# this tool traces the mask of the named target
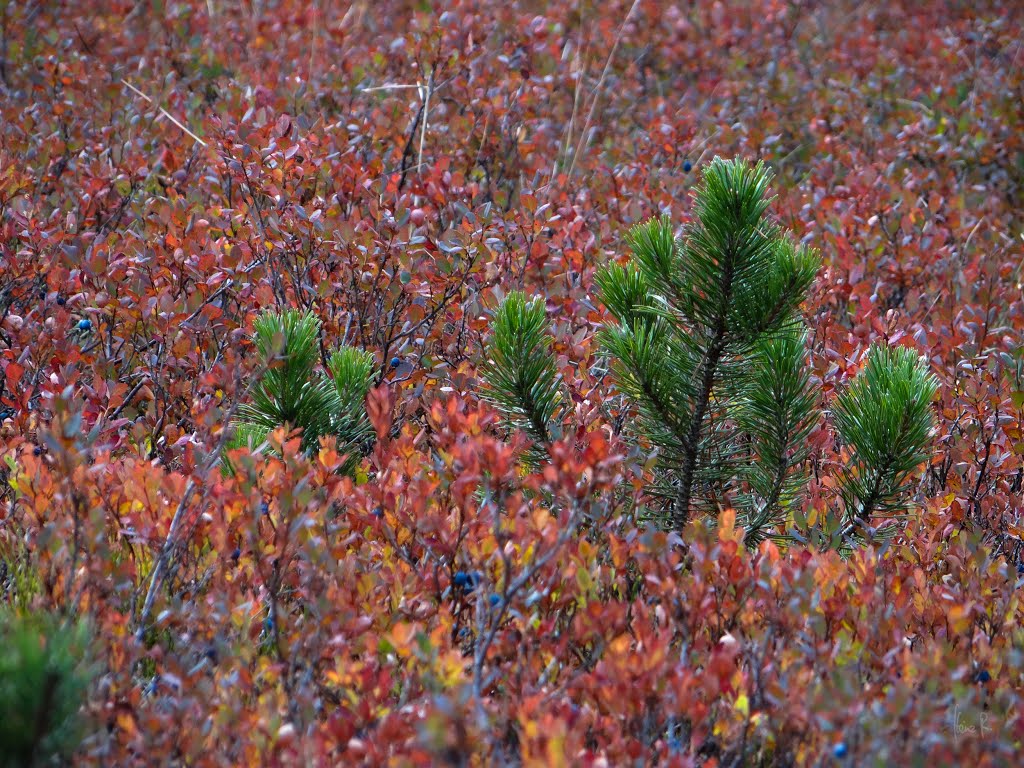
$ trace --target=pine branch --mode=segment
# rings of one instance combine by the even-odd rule
[[[866,523],[878,513],[890,513],[900,509],[913,472],[928,458],[927,445],[935,425],[930,404],[937,390],[937,381],[914,350],[900,347],[892,348],[876,345],[869,350],[865,365],[848,389],[837,400],[834,417],[839,436],[852,450],[851,461],[842,473],[840,490],[850,524],[857,520]]]
[[[806,331],[793,329],[784,334],[762,340],[752,360],[752,372],[737,407],[737,420],[742,431],[751,436],[753,461],[745,474],[751,490],[745,501],[749,510],[745,522],[747,544],[752,546],[764,539],[766,529],[785,522],[786,507],[797,498],[804,477],[796,471],[807,455],[806,437],[814,426],[815,400],[806,363]]]
[[[538,462],[545,456],[547,447],[552,442],[563,401],[555,358],[550,348],[544,304],[540,299],[527,300],[522,292],[512,292],[503,300],[495,315],[493,336],[488,348],[488,360],[482,372],[485,383],[484,396],[501,411],[512,426],[523,430],[536,444],[532,459]]]

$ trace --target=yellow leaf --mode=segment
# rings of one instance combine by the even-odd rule
[[[741,693],[737,698],[733,708],[746,718],[749,714],[749,699],[746,694]]]
[[[723,511],[719,518],[719,540],[726,541],[733,539],[735,530],[736,513],[734,509],[728,508]]]

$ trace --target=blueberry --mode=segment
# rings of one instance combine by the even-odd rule
[[[267,632],[272,631],[274,627],[274,620],[268,616],[264,622],[264,627]]]
[[[843,742],[839,742],[835,744],[832,751],[835,758],[838,759],[842,759],[848,754],[848,750],[847,745]]]
[[[684,172],[690,172],[692,169],[692,164],[689,160],[685,160],[683,164],[683,168]]]
[[[492,594],[489,598],[489,602],[490,606],[495,607],[501,602],[501,596],[497,594]]]
[[[463,571],[459,571],[454,574],[453,581],[453,585],[468,592],[474,591],[481,581],[482,575],[479,571],[467,572]]]
[[[391,367],[396,368],[401,364],[401,360],[399,357],[395,356],[390,360]]]
[[[976,682],[983,684],[987,683],[991,680],[991,676],[987,669],[982,669],[977,671],[974,678]]]
[[[236,547],[232,553],[231,558],[234,561],[238,561],[240,557],[241,553],[241,549]]]
[[[373,515],[378,518],[383,517],[383,512],[382,508],[378,506],[378,507],[374,508],[372,512]]]
[[[1017,568],[1018,575],[1024,575],[1024,561],[1018,563]]]
[[[39,456],[42,454],[42,450],[41,446],[36,445],[33,449],[33,453],[35,456]]]
[[[91,321],[88,319],[83,319],[79,321],[77,326],[80,331],[88,331],[91,329],[92,325]]]
[[[269,515],[269,504],[265,501],[261,502],[260,510],[262,515]]]
[[[56,298],[56,302],[58,306],[63,306],[66,304],[66,300],[63,296]]]

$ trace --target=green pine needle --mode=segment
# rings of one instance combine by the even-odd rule
[[[806,439],[814,425],[816,402],[807,365],[806,331],[793,329],[783,334],[762,338],[752,358],[752,366],[736,408],[736,417],[741,431],[751,437],[753,460],[744,473],[749,489],[740,501],[746,512],[743,522],[748,544],[754,546],[786,522],[789,508],[798,500],[806,477],[802,465],[808,454]]]
[[[715,158],[705,169],[697,193],[694,220],[684,228],[682,241],[677,241],[668,218],[654,219],[631,229],[626,239],[634,254],[630,266],[608,266],[596,279],[601,298],[615,320],[599,336],[617,385],[636,407],[636,431],[659,449],[659,463],[653,493],[665,499],[666,521],[682,528],[695,508],[711,513],[736,488],[747,510],[747,523],[755,540],[783,517],[785,506],[795,501],[802,455],[797,443],[807,434],[810,399],[799,311],[820,265],[812,250],[797,247],[768,216],[770,171],[763,165]]]
[[[242,404],[232,425],[232,435],[227,447],[228,451],[244,447],[257,453],[268,450],[267,435],[280,426],[301,429],[303,450],[309,455],[317,452],[321,436],[335,436],[339,450],[348,456],[342,470],[351,474],[371,441],[373,431],[366,412],[365,403],[375,370],[373,353],[344,346],[334,352],[327,363],[330,378],[315,370],[319,357],[318,343],[320,330],[319,320],[310,313],[287,310],[283,312],[264,311],[254,322],[254,341],[265,370],[253,388],[251,402]],[[230,463],[225,460],[225,471],[231,471]]]
[[[532,459],[539,461],[558,432],[557,423],[564,403],[555,357],[551,351],[544,302],[538,298],[528,301],[522,292],[512,292],[501,303],[495,315],[492,338],[488,347],[488,360],[482,372],[485,383],[484,396],[502,412],[512,426],[525,432],[535,443]]]
[[[937,391],[938,383],[918,354],[909,348],[875,345],[869,350],[864,367],[847,390],[837,399],[833,415],[840,439],[852,449],[852,460],[840,476],[841,494],[849,521],[868,521],[876,514],[890,514],[900,510],[916,469],[929,458],[928,446],[934,427],[931,403]]]

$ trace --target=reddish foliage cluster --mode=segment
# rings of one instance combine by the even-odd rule
[[[1024,610],[1017,592],[1024,561],[1022,510],[1024,102],[1020,7],[1007,3],[740,0],[675,6],[649,0],[597,4],[505,2],[408,3],[188,0],[147,3],[8,3],[0,13],[0,398],[3,411],[0,528],[4,600],[26,608],[76,610],[92,617],[101,669],[87,707],[95,727],[79,751],[80,762],[118,765],[339,764],[1008,765],[1024,737]],[[622,255],[625,229],[659,211],[685,220],[698,166],[715,154],[765,159],[775,170],[780,219],[821,252],[825,265],[808,310],[824,410],[877,339],[920,349],[941,381],[935,459],[924,471],[916,510],[898,540],[848,556],[769,544],[750,554],[726,512],[715,531],[660,532],[631,520],[629,498],[642,490],[646,456],[616,438],[621,403],[598,373],[594,332],[605,315],[590,294],[594,269]],[[242,399],[255,364],[247,333],[261,308],[311,308],[324,323],[325,349],[346,341],[375,351],[382,369],[369,405],[380,439],[354,482],[333,472],[342,460],[329,444],[311,461],[281,432],[279,457],[242,457],[232,478],[211,467],[232,405]],[[516,461],[522,446],[479,399],[478,370],[491,308],[513,287],[545,295],[576,423],[542,471],[526,474]],[[833,499],[842,450],[827,427],[814,433],[809,516]],[[148,623],[137,632],[151,573],[162,556],[169,564]]]

